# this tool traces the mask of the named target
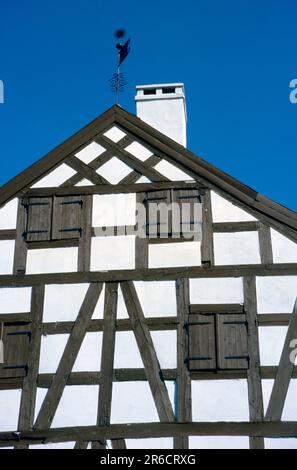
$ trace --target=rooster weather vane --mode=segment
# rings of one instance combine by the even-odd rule
[[[117,42],[116,46],[118,53],[117,72],[113,74],[112,78],[109,81],[112,90],[115,94],[116,98],[116,104],[119,104],[119,92],[122,92],[127,84],[127,82],[124,76],[120,71],[120,67],[123,62],[126,58],[129,53],[131,48],[130,45],[130,38],[124,44]],[[115,37],[119,40],[125,36],[125,30],[117,30],[115,33]]]

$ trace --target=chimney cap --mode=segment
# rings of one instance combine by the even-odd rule
[[[178,83],[173,82],[175,83],[168,83],[156,84],[138,85],[136,86],[136,90],[142,89],[157,88],[177,87],[185,89],[184,88],[184,84],[182,83]]]

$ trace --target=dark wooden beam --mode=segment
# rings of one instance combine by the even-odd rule
[[[13,274],[18,275],[24,274],[26,271],[27,251],[27,247],[24,241],[24,233],[26,229],[27,217],[26,208],[22,205],[22,201],[20,198],[18,202],[17,219],[16,238],[14,254]]]
[[[226,313],[233,314],[231,313],[236,313],[240,314],[244,313],[244,306],[241,304],[191,304],[189,308],[190,310],[190,314],[211,313],[222,313],[222,314]]]
[[[145,318],[135,289],[133,282],[121,282],[121,288],[126,306],[132,325],[138,347],[145,369],[146,375],[160,420],[161,421],[174,421],[175,418],[167,389],[163,378],[162,377],[162,373],[148,327],[145,322]]]
[[[262,264],[250,265],[232,265],[205,267],[179,267],[157,268],[130,270],[115,270],[107,271],[59,273],[20,275],[0,275],[0,285],[3,287],[11,287],[30,286],[38,284],[56,284],[102,282],[119,282],[129,280],[175,280],[181,277],[190,278],[206,278],[229,277],[258,276],[297,276],[297,263],[287,263],[285,264],[261,265]]]
[[[37,388],[37,381],[39,368],[40,352],[42,329],[43,306],[44,302],[44,295],[45,289],[43,285],[32,287],[31,300],[31,330],[29,351],[27,367],[27,374],[23,380],[23,384],[18,424],[18,431],[22,431],[33,427]]]
[[[273,262],[273,257],[272,244],[270,227],[267,225],[263,223],[259,222],[258,225],[259,244],[261,261],[264,264],[272,264]]]
[[[187,340],[185,325],[188,320],[190,299],[189,298],[189,279],[178,279],[176,283],[177,319],[178,319],[177,338],[177,367],[176,390],[176,418],[177,422],[190,422],[192,418],[191,389],[191,378],[185,360],[188,355]],[[189,437],[185,435],[183,436],[176,436],[174,439],[174,449],[189,449]]]
[[[213,233],[212,224],[213,226],[211,199],[210,190],[206,190],[204,195],[202,197],[202,232],[201,255],[201,260],[202,266],[210,267],[214,265],[214,250]]]
[[[70,335],[65,348],[63,354],[52,382],[43,402],[35,423],[35,428],[43,428],[50,427],[69,376],[74,364],[85,335],[88,325],[98,301],[103,286],[101,282],[97,284],[91,284],[89,287]]]
[[[16,239],[16,229],[5,229],[7,230],[2,229],[1,231],[0,229],[0,240],[11,240]]]
[[[83,203],[84,209],[82,212],[82,233],[79,239],[78,258],[78,271],[86,272],[90,270],[91,245],[92,229],[92,209],[93,199],[91,195],[87,195],[83,197]]]
[[[89,163],[88,165],[91,169],[96,170],[100,168],[101,166],[112,158],[112,154],[110,152],[106,151]],[[71,177],[60,185],[61,188],[68,188],[68,190],[71,190],[71,187],[77,185],[83,178],[82,174],[77,173]],[[110,184],[107,182],[106,180],[106,184]]]
[[[272,313],[270,314],[258,314],[257,317],[258,325],[262,327],[263,326],[285,326],[289,325],[289,324],[292,314],[282,313]]]
[[[83,177],[87,179],[96,185],[104,184],[108,184],[108,181],[97,173],[91,167],[87,165],[76,157],[75,156],[71,156],[67,158],[66,162],[68,166],[69,166],[76,171]]]
[[[137,219],[136,224],[140,232],[139,235],[136,235],[135,242],[135,265],[136,269],[148,269],[149,263],[149,247],[148,245],[149,241],[147,236],[146,238],[146,226],[139,227],[142,221],[146,224],[146,219],[141,221],[141,214],[138,214],[138,210],[136,215]],[[136,204],[143,204],[147,193],[136,193]],[[143,230],[142,236],[140,236]]]
[[[138,171],[134,170],[120,181],[119,184],[129,184],[134,183],[143,175]],[[154,166],[161,161],[161,158],[154,155],[151,156],[145,161],[145,165],[148,167],[152,167]]]
[[[248,325],[247,335],[248,343],[249,365],[247,372],[249,410],[250,420],[254,422],[263,421],[264,417],[263,397],[262,390],[260,364],[259,342],[257,320],[257,306],[256,283],[255,277],[248,276],[243,278],[244,303],[246,318]],[[264,438],[260,437],[250,436],[250,448],[255,449],[264,449]]]
[[[140,423],[116,424],[108,426],[95,426],[54,428],[42,430],[30,430],[22,432],[18,435],[14,432],[0,432],[0,447],[5,447],[13,445],[17,442],[27,444],[40,444],[75,441],[81,439],[85,441],[91,441],[98,440],[105,437],[109,439],[126,438],[133,439],[144,438],[153,438],[170,437],[186,435],[193,436],[252,436],[257,437],[261,436],[270,437],[284,437],[297,438],[297,421],[282,422],[202,422],[180,423],[171,422],[165,423]]]
[[[217,233],[223,233],[240,232],[253,231],[257,231],[258,227],[258,225],[257,221],[249,221],[247,222],[229,222],[217,223],[213,223],[213,231]]]
[[[270,421],[281,420],[283,410],[290,382],[294,368],[294,360],[292,361],[290,356],[293,350],[291,346],[291,341],[297,338],[297,297],[286,336],[280,360],[272,390],[266,413],[265,419]]]

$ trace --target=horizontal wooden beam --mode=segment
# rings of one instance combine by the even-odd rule
[[[11,240],[16,239],[16,229],[8,229],[4,230],[0,230],[0,240]]]
[[[225,233],[236,232],[257,231],[258,229],[258,225],[257,221],[250,221],[246,222],[229,222],[217,223],[213,223],[213,231],[217,233]]]
[[[203,190],[204,186],[194,181],[186,184],[184,181],[168,182],[163,182],[138,183],[111,185],[106,185],[106,184],[90,186],[66,187],[42,188],[43,189],[36,188],[32,188],[27,191],[25,196],[34,197],[52,195],[62,195],[105,194],[133,193],[144,192],[151,190],[168,189],[174,188],[177,189],[199,189]]]
[[[175,280],[179,278],[205,278],[228,277],[241,277],[247,275],[262,276],[297,275],[297,263],[288,263],[284,264],[262,265],[259,264],[251,265],[230,265],[206,267],[174,267],[131,270],[121,270],[86,272],[58,273],[41,274],[19,275],[0,275],[0,286],[14,287],[27,286],[38,284],[56,284],[102,282],[132,280]]]
[[[284,313],[271,313],[267,314],[259,314],[257,315],[257,319],[259,326],[285,326],[289,325],[289,324],[292,314]]]
[[[244,306],[241,304],[191,304],[190,307],[190,313],[194,314],[205,313],[226,313],[233,314],[231,313],[237,314],[235,313],[242,314],[244,311]]]
[[[104,438],[108,439],[127,438],[131,439],[146,438],[155,438],[190,435],[191,436],[247,436],[286,437],[297,438],[297,421],[282,422],[198,422],[178,423],[174,422],[162,423],[141,423],[115,424],[107,426],[86,426],[76,427],[54,428],[43,430],[29,430],[18,433],[12,432],[0,432],[0,447],[13,445],[17,442],[24,444],[42,444],[72,441],[95,441]]]
[[[154,318],[146,318],[145,322],[148,326],[150,330],[156,331],[163,330],[175,330],[177,327],[177,317],[156,317]],[[70,321],[68,322],[61,322],[43,323],[43,334],[47,335],[58,334],[64,334],[70,333],[75,323]],[[91,320],[87,329],[87,332],[92,332],[103,331],[104,327],[104,321],[101,319],[97,320]],[[128,331],[132,330],[131,319],[121,319],[116,321],[116,331]]]

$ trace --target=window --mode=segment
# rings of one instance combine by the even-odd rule
[[[247,334],[247,324],[245,314],[190,314],[187,325],[188,341],[188,356],[187,361],[189,370],[208,370],[231,369],[248,369]]]
[[[165,238],[168,237],[176,237],[192,235],[197,235],[201,230],[201,222],[202,218],[201,201],[199,191],[194,189],[170,189],[159,191],[149,191],[146,195],[145,201],[146,205],[146,231],[148,236]]]
[[[23,201],[27,214],[27,218],[26,229],[24,235],[24,239],[29,242],[38,241],[42,241],[59,240],[73,238],[79,238],[82,233],[82,220],[83,200],[82,196],[55,196],[51,197],[33,197]]]

